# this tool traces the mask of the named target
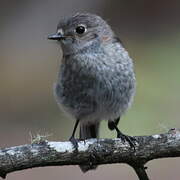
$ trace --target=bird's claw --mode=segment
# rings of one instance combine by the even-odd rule
[[[78,141],[79,140],[75,139],[72,135],[69,139],[70,142],[72,143],[75,150],[78,150]]]
[[[135,152],[135,145],[134,141],[136,141],[136,139],[134,137],[122,134],[123,133],[118,133],[117,136],[117,138],[121,138],[123,142],[127,142],[126,141],[129,143],[130,147],[134,149]]]

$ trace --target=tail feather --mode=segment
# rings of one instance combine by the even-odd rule
[[[90,124],[80,123],[80,139],[85,140],[85,139],[94,138],[98,138],[99,134],[99,122],[95,123],[97,124]],[[89,170],[95,170],[97,167],[97,165],[80,165],[80,168],[84,173],[88,171]]]

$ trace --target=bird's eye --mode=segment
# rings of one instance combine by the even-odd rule
[[[85,33],[87,29],[86,28],[84,25],[80,25],[76,27],[75,31],[77,34],[81,34]]]

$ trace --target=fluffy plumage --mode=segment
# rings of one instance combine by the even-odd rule
[[[62,19],[58,25],[57,32],[61,32],[60,35],[64,38],[57,38],[60,42],[64,55],[60,65],[60,69],[57,82],[55,89],[55,93],[56,99],[61,108],[75,119],[80,121],[80,138],[85,139],[98,137],[99,122],[102,120],[109,120],[109,128],[111,124],[110,122],[115,122],[115,127],[119,121],[117,119],[121,117],[131,104],[135,91],[135,78],[132,61],[127,52],[119,41],[109,25],[99,16],[91,14],[76,14],[76,15]],[[79,34],[75,31],[77,26],[82,25],[87,29],[83,34]],[[82,167],[82,170],[85,171],[96,168],[87,165]],[[114,123],[110,129],[113,129]]]

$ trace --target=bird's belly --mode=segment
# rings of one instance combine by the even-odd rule
[[[86,119],[90,116],[95,114],[97,110],[97,103],[94,95],[92,94],[94,93],[93,89],[89,88],[82,87],[82,84],[72,84],[69,86],[59,83],[57,83],[55,89],[55,96],[57,100],[58,103],[62,109],[76,119]]]
[[[86,119],[90,121],[95,121],[105,119],[112,119],[116,118],[120,116],[125,112],[129,105],[130,100],[132,95],[131,89],[127,86],[122,86],[122,84],[115,82],[101,81],[93,81],[88,83],[85,81],[77,82],[69,81],[69,84],[67,81],[63,83],[63,82],[58,83],[55,88],[55,94],[57,98],[58,103],[66,112],[72,116],[77,119]]]

